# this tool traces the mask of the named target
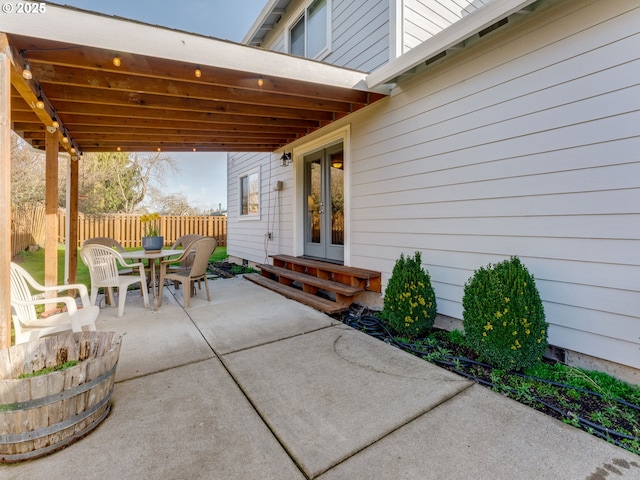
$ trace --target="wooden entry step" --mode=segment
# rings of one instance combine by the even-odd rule
[[[257,273],[243,275],[245,279],[276,292],[286,297],[312,307],[328,314],[335,314],[344,311],[348,306],[346,307],[330,300],[302,291],[290,286],[284,285],[275,280],[263,276]]]
[[[381,293],[381,276],[380,272],[358,268],[345,266],[303,257],[295,257],[287,255],[272,255],[273,265],[320,278],[330,280],[377,293]]]
[[[277,292],[285,296],[330,314],[337,313],[347,309],[365,290],[380,293],[380,272],[344,266],[312,259],[282,255],[272,255],[274,265],[258,265],[262,274],[245,275],[245,278]]]

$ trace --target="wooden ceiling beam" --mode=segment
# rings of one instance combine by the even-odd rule
[[[276,134],[292,136],[303,135],[309,132],[307,128],[251,125],[207,124],[204,127],[200,124],[189,125],[190,128],[182,128],[186,126],[179,123],[166,121],[162,126],[158,121],[151,126],[139,126],[132,122],[125,122],[116,126],[112,125],[99,126],[83,124],[65,123],[69,128],[73,128],[74,133],[80,138],[81,134],[87,133],[98,134],[116,134],[127,132],[133,135],[143,134],[161,136],[168,134],[174,134],[186,136],[200,136],[204,134],[217,134],[221,133],[238,134],[249,134],[253,133]],[[26,132],[44,132],[44,126],[38,122],[13,122],[14,128],[19,131]]]
[[[369,103],[385,96],[376,93],[307,82],[280,77],[260,75],[256,73],[232,70],[206,65],[199,65],[202,75],[197,79],[194,74],[197,65],[186,62],[177,62],[170,60],[69,44],[39,39],[36,44],[30,37],[14,36],[17,43],[28,52],[29,60],[34,65],[40,63],[122,74],[143,76],[158,79],[187,81],[214,86],[237,88],[298,97],[333,100],[339,98],[350,103]],[[112,62],[115,52],[122,61],[120,67],[115,67]],[[257,82],[262,77],[262,88]]]
[[[243,104],[321,110],[349,111],[367,104],[368,98],[366,94],[361,95],[356,103],[347,89],[343,94],[344,100],[337,96],[330,100],[325,98],[296,96],[255,88],[250,89],[233,86],[222,86],[182,81],[174,79],[152,78],[130,74],[81,69],[62,66],[38,64],[33,62],[32,70],[42,85],[63,85],[94,89],[101,89],[110,91],[139,92],[167,96],[215,101],[230,101]]]
[[[228,132],[223,133],[217,132],[212,132],[207,135],[188,136],[176,134],[155,135],[139,134],[128,134],[124,133],[116,134],[105,134],[101,135],[91,134],[77,134],[74,138],[77,142],[85,146],[93,144],[109,145],[110,144],[117,145],[128,141],[138,143],[150,143],[162,141],[175,143],[179,142],[200,143],[214,143],[235,142],[239,143],[254,142],[260,143],[265,142],[277,143],[290,142],[296,139],[296,135],[288,136],[276,134],[255,134]],[[36,140],[42,138],[44,132],[25,132],[24,138],[28,140],[32,139]]]
[[[160,109],[167,111],[214,112],[229,114],[296,119],[330,120],[334,118],[334,110],[326,111],[268,106],[243,104],[221,101],[212,101],[190,98],[170,97],[152,94],[112,91],[97,89],[85,89],[77,87],[58,85],[48,85],[46,91],[51,102],[73,102],[82,104],[99,105],[104,113],[108,113],[110,106],[131,106]],[[67,111],[63,108],[58,107],[59,112]]]
[[[129,118],[182,121],[198,121],[215,123],[259,125],[265,124],[270,125],[282,125],[303,126],[316,129],[320,124],[318,119],[298,119],[231,114],[216,112],[171,111],[155,108],[137,108],[133,106],[112,106],[107,110],[103,105],[93,104],[83,104],[75,102],[68,102],[58,101],[56,105],[60,117],[66,120],[68,114],[93,116]]]

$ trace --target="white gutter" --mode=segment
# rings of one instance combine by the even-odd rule
[[[497,21],[523,9],[538,0],[494,0],[461,19],[401,56],[368,75],[366,79],[368,87],[373,89],[392,82],[398,76],[405,73],[437,55],[455,46],[466,39],[492,25]]]

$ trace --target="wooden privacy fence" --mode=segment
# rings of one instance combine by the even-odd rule
[[[129,215],[117,214],[97,216],[80,215],[78,223],[79,248],[87,238],[102,236],[114,238],[125,247],[140,247],[142,243],[142,225],[140,215]],[[215,237],[221,246],[227,246],[227,218],[223,216],[161,216],[159,221],[160,227],[160,233],[164,238],[165,246],[171,246],[181,235],[192,234]],[[12,257],[27,249],[31,245],[44,246],[45,206],[40,204],[33,204],[12,208],[11,237]],[[66,210],[60,209],[57,216],[58,224],[58,243],[65,243],[65,232]]]
[[[31,245],[44,245],[45,207],[41,204],[32,204],[30,205],[22,205],[11,210],[12,217],[11,224],[11,253],[12,257],[25,250]]]
[[[96,216],[79,214],[78,223],[78,247],[82,246],[85,240],[95,237],[109,237],[115,239],[124,247],[138,247],[142,246],[143,226],[141,220],[141,215],[113,214]],[[160,233],[164,238],[164,246],[171,246],[177,238],[187,234],[197,234],[217,238],[219,246],[227,246],[227,218],[223,216],[206,216],[160,216]],[[65,242],[65,227],[66,211],[60,210],[58,217],[58,235],[60,244]]]

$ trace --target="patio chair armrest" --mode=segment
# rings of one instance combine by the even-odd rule
[[[78,308],[75,299],[69,296],[63,296],[61,297],[57,297],[37,299],[26,301],[20,300],[16,300],[12,299],[10,303],[17,305],[42,305],[56,303],[64,303],[70,316],[76,315]]]

